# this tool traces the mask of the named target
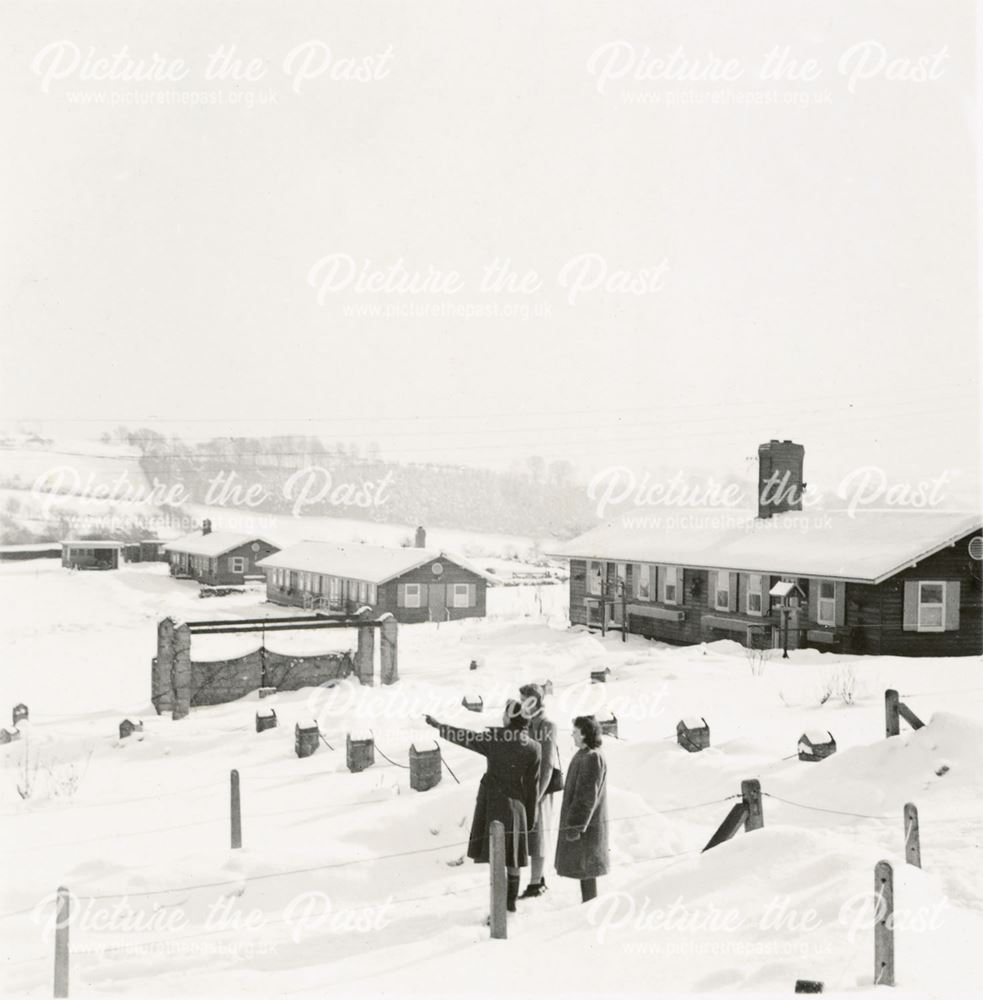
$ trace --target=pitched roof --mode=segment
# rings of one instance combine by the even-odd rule
[[[268,545],[273,544],[258,536],[241,533],[217,531],[207,533],[195,532],[168,543],[164,547],[164,551],[184,553],[194,555],[217,557],[243,545],[256,541],[263,542]]]
[[[275,568],[317,573],[379,584],[387,582],[427,563],[439,559],[453,563],[486,579],[487,575],[462,558],[445,552],[418,548],[385,547],[354,543],[346,545],[307,540],[288,547],[259,561],[256,566],[264,569]]]
[[[758,519],[753,512],[728,510],[674,510],[634,515],[644,526],[629,526],[628,517],[601,526],[556,547],[549,554],[556,556],[630,562],[647,562],[788,576],[836,578],[858,582],[878,583],[980,528],[983,521],[979,513],[914,510],[892,510],[784,512],[769,519]]]

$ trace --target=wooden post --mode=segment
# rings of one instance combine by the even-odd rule
[[[506,908],[507,878],[505,862],[505,833],[503,823],[497,819],[490,824],[490,935],[492,939],[507,939],[507,913]]]
[[[70,895],[68,889],[60,886],[57,891],[57,899],[55,943],[54,983],[53,994],[54,998],[67,998],[69,994],[69,935],[70,913]]]
[[[894,986],[894,946],[893,913],[894,906],[893,891],[893,871],[889,862],[881,860],[875,867],[875,890],[876,904],[874,935],[874,985]]]
[[[764,828],[763,811],[761,797],[760,783],[756,778],[742,781],[741,790],[743,801],[746,807],[745,830],[747,832]]]
[[[622,642],[627,642],[628,623],[627,600],[627,588],[623,583],[621,587],[622,595]]]
[[[898,692],[893,689],[888,689],[885,693],[886,731],[886,737],[898,736],[900,732],[899,709],[898,711],[899,697]]]
[[[234,768],[230,773],[231,785],[231,849],[238,849],[242,848],[241,815],[239,772]]]
[[[916,805],[912,803],[906,803],[904,809],[905,841],[906,862],[921,869],[920,838],[919,819]]]
[[[729,840],[734,836],[741,825],[747,822],[747,805],[743,802],[737,802],[732,808],[723,822],[705,846],[701,853]]]

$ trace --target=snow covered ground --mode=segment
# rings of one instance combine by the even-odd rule
[[[0,565],[0,710],[24,700],[32,711],[21,740],[0,748],[0,845],[5,863],[0,908],[3,996],[51,995],[53,892],[62,884],[74,894],[71,971],[72,997],[316,996],[361,993],[661,993],[790,992],[797,978],[822,980],[827,993],[869,991],[874,981],[870,901],[878,859],[894,864],[898,994],[948,997],[973,991],[982,971],[983,879],[978,816],[983,780],[983,681],[978,660],[849,658],[809,651],[756,663],[735,643],[682,648],[565,628],[563,587],[491,588],[488,619],[400,628],[400,684],[384,689],[344,684],[197,710],[180,723],[152,714],[149,683],[157,620],[165,614],[202,618],[280,613],[255,593],[201,601],[193,583],[172,580],[163,565],[134,565],[108,573],[71,573],[43,560]],[[523,681],[550,678],[556,687],[548,708],[560,726],[563,762],[570,756],[570,719],[586,711],[615,713],[622,739],[606,739],[613,867],[597,904],[581,906],[577,884],[547,873],[548,895],[521,904],[505,942],[487,939],[487,868],[462,861],[482,759],[452,745],[441,748],[454,774],[426,794],[410,791],[407,771],[382,759],[359,775],[345,769],[344,735],[373,731],[378,751],[405,765],[410,745],[434,746],[424,713],[475,726],[495,722],[503,700]],[[762,781],[765,827],[700,855],[747,777]],[[894,686],[928,726],[885,740],[883,691]],[[269,646],[284,653],[351,647],[355,637],[334,632],[272,637]],[[676,720],[704,716],[711,728],[711,749],[690,755],[674,742]],[[801,733],[831,730],[839,751],[821,764],[792,760]],[[923,870],[904,865],[903,805],[911,800],[920,810]],[[293,753],[293,723],[314,716],[332,747],[300,760]],[[193,639],[195,658],[218,658],[255,647],[253,636],[210,636]],[[229,769],[241,773],[244,847],[229,850]],[[143,719],[144,732],[120,742],[116,728],[123,717]],[[254,714],[275,707],[280,727],[257,735]],[[459,703],[470,692],[483,695],[486,712],[470,714]],[[588,683],[590,670],[612,669],[606,685]],[[32,781],[27,800],[16,788]]]

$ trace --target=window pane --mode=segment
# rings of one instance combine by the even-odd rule
[[[939,605],[924,606],[920,609],[919,622],[922,626],[935,627],[939,627],[943,626],[942,607]]]
[[[835,586],[833,581],[824,581],[826,580],[820,582],[820,598],[835,598]]]
[[[921,595],[920,600],[922,604],[942,604],[943,600],[943,588],[941,584],[921,584]]]

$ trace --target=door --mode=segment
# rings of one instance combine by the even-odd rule
[[[444,584],[430,584],[428,587],[428,596],[429,620],[438,622],[446,620],[447,616],[446,611],[446,588]]]

